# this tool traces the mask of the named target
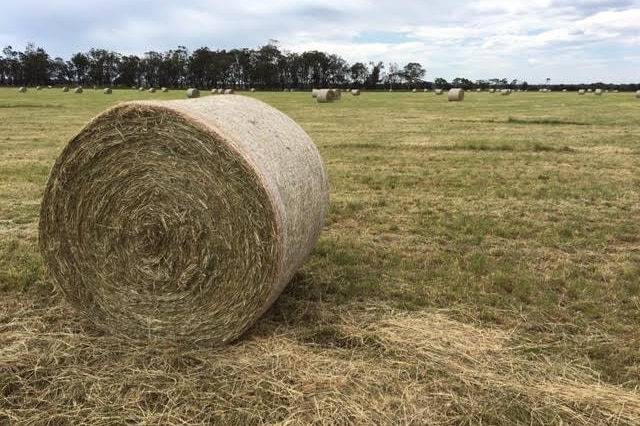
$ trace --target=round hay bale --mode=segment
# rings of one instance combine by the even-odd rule
[[[637,99],[638,97],[640,100],[640,90],[637,90],[635,94]]]
[[[579,89],[578,92],[579,95],[584,95],[585,93],[585,89]]]
[[[218,94],[224,94],[225,90],[226,89],[220,88],[218,88],[217,91]]]
[[[424,94],[425,93],[429,92],[429,89],[425,88],[426,89],[423,89]]]
[[[21,87],[17,90],[21,93],[25,93],[27,92],[27,88],[23,86]]]
[[[54,87],[52,85],[48,85],[47,87],[48,89],[52,89]]]
[[[215,89],[211,89],[210,93],[213,95],[218,94],[217,88],[213,88]]]
[[[317,94],[317,91],[320,89],[312,89],[312,90],[311,94],[312,98],[316,98]]]
[[[360,94],[360,90],[358,89],[353,89],[350,91],[353,96],[359,96]]]
[[[287,88],[284,88],[283,91],[284,92],[288,92],[291,91]]]
[[[65,85],[62,89],[63,92],[68,92],[69,90],[70,89],[66,86]]]
[[[186,96],[189,98],[198,98],[200,95],[199,90],[196,88],[189,88],[186,92]]]
[[[481,88],[477,88],[476,91],[477,92],[482,92],[482,89]]]
[[[83,93],[83,88],[79,86],[74,89],[74,93],[80,94]]]
[[[325,103],[332,102],[334,101],[334,97],[335,95],[333,90],[329,89],[317,89],[315,93],[316,93],[316,99],[318,103]]]
[[[448,101],[463,101],[464,99],[464,90],[461,88],[453,88],[448,91]]]
[[[562,89],[562,92],[566,92],[569,91],[565,88],[566,89]]]
[[[595,89],[594,94],[598,96],[601,96],[603,92],[602,89]]]
[[[413,88],[415,89],[412,89],[412,93],[417,93],[417,89]]]
[[[151,93],[155,93],[156,91],[157,90],[153,87],[152,87],[147,90]]]
[[[590,89],[587,89],[588,94],[589,93],[593,92],[593,89],[589,88]]]
[[[139,87],[138,91],[140,92],[144,92],[145,90],[145,88],[143,87]]]
[[[223,92],[223,94],[234,94],[234,90],[232,89],[225,89]]]
[[[103,91],[104,94],[112,94],[112,89],[110,88],[104,88]]]
[[[251,88],[250,91],[250,92],[254,92],[257,90],[255,88]]]
[[[161,87],[161,92],[165,93],[169,91],[167,87]]]
[[[41,205],[39,229],[40,251],[50,276],[69,301],[101,330],[124,336],[213,345],[235,340],[270,307],[312,250],[321,231],[328,202],[328,183],[321,157],[308,135],[289,117],[259,100],[242,96],[210,96],[195,100],[137,101],[120,104],[96,117],[68,142],[52,168]]]
[[[38,91],[42,90],[42,87],[40,86],[36,86],[36,90]]]
[[[495,93],[496,89],[495,91],[495,88],[490,88],[489,91],[489,93]]]
[[[511,94],[511,91],[508,89],[501,89],[500,91],[501,95],[506,96]]]
[[[442,95],[443,93],[443,89],[435,89],[435,94],[438,95]]]

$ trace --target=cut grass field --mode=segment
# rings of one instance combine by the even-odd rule
[[[464,102],[451,102],[432,93],[364,93],[329,104],[317,104],[310,93],[244,93],[275,106],[298,122],[317,144],[327,167],[331,189],[330,211],[317,248],[276,304],[244,337],[230,346],[214,349],[177,347],[121,340],[95,331],[65,303],[45,275],[37,247],[38,208],[50,167],[67,140],[89,119],[120,100],[185,98],[184,92],[154,93],[115,89],[111,96],[94,89],[77,95],[56,89],[18,93],[16,89],[0,89],[0,425],[9,424],[360,424],[640,424],[640,101],[631,93],[579,96],[575,93],[467,93]]]

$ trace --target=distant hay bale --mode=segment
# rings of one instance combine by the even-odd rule
[[[148,92],[153,93],[157,92],[155,91],[157,90],[153,87],[150,87],[148,90]]]
[[[412,93],[417,93],[417,89],[413,88],[415,89],[412,89]]]
[[[619,90],[616,89],[611,92],[615,93],[619,93]]]
[[[104,94],[112,94],[112,89],[107,87],[108,88],[104,88],[103,91]]]
[[[284,92],[288,92],[291,91],[287,88],[284,88],[283,91]]]
[[[438,88],[437,90],[436,88],[434,93],[437,95],[442,95],[443,93],[443,89]]]
[[[23,86],[21,87],[17,90],[21,93],[25,93],[27,92],[27,88]]]
[[[52,85],[48,85],[47,87],[48,89],[52,89],[54,87]]]
[[[289,117],[261,101],[245,96],[211,96],[193,100],[125,102],[100,114],[74,136],[60,154],[50,174],[41,205],[39,228],[40,250],[48,272],[65,297],[97,327],[108,332],[137,339],[153,339],[211,346],[230,342],[238,337],[270,307],[313,249],[321,231],[328,204],[328,182],[320,154],[308,135]]]
[[[579,89],[577,93],[580,95],[584,95],[585,93],[585,89]]]
[[[63,92],[68,92],[69,90],[70,89],[66,86],[65,85],[62,89]]]
[[[422,92],[426,93],[430,91],[428,90],[430,89],[426,88],[422,90],[424,91]]]
[[[512,90],[504,88],[506,89],[501,89],[500,92],[501,95],[506,96],[511,94],[511,91]]]
[[[38,91],[42,90],[42,87],[40,86],[36,86],[36,90]]]
[[[197,88],[188,88],[186,92],[186,96],[189,98],[197,98],[200,96],[200,92],[199,91]]]
[[[250,91],[250,92],[254,92],[257,90],[255,88],[251,88]]]
[[[230,89],[225,89],[223,93],[224,94],[234,94],[234,90],[229,88]]]
[[[476,91],[477,92],[482,92],[482,89],[481,88],[477,88]]]
[[[566,92],[569,91],[565,88],[566,89],[562,89],[562,92]]]
[[[596,89],[594,92],[594,94],[598,96],[602,95],[603,92],[602,89]]]
[[[587,92],[591,93],[592,91],[593,93],[593,89],[589,88],[588,90],[587,88]]]
[[[317,91],[320,89],[312,89],[312,90],[311,94],[312,98],[316,98],[317,96]]]
[[[640,90],[638,90],[635,92],[636,98],[640,98]]]
[[[224,94],[225,90],[224,88],[218,88],[217,91],[218,94]]]
[[[316,99],[318,103],[326,103],[333,102],[335,98],[335,95],[333,90],[329,89],[317,89],[315,93],[316,93]]]
[[[360,90],[358,89],[353,89],[350,91],[353,96],[359,96],[360,94]]]
[[[165,93],[169,91],[167,87],[162,87],[161,90],[161,92]]]
[[[210,93],[213,95],[218,94],[217,88],[212,88],[214,89],[211,89]]]
[[[83,88],[79,86],[74,89],[74,93],[80,94],[83,93]]]
[[[448,101],[463,101],[464,99],[464,90],[461,88],[453,88],[448,91]]]
[[[143,87],[139,87],[138,90],[140,92],[144,92],[145,90],[145,88]]]
[[[490,88],[489,91],[489,93],[495,93],[495,88]]]

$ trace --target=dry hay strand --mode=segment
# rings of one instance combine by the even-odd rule
[[[584,95],[586,91],[584,90],[586,89],[579,89],[578,92],[579,95]]]
[[[112,89],[110,88],[104,88],[103,91],[104,94],[112,94]]]
[[[110,336],[88,337],[80,319],[63,307],[8,306],[5,297],[0,338],[0,378],[3,395],[0,410],[0,424],[126,424],[339,425],[400,424],[409,425],[546,424],[596,425],[600,424],[637,425],[640,420],[640,396],[637,391],[600,382],[595,373],[575,362],[554,360],[534,355],[541,348],[515,340],[511,333],[450,320],[446,312],[422,312],[398,313],[383,307],[343,307],[346,314],[326,305],[314,306],[314,325],[299,317],[300,327],[274,322],[268,328],[255,330],[245,339],[225,348],[210,349],[125,342]]]
[[[198,98],[200,95],[200,93],[198,89],[196,88],[189,88],[188,90],[187,88],[186,94],[187,98]]]
[[[333,102],[334,100],[334,91],[331,89],[317,89],[315,92],[316,96],[315,97],[318,103],[326,103]]]
[[[464,90],[461,88],[453,88],[448,91],[448,101],[463,101],[464,99]]]
[[[81,87],[77,87],[74,89],[74,93],[80,94],[83,93],[83,88]]]
[[[97,116],[69,141],[52,168],[41,206],[39,233],[40,249],[48,272],[68,300],[100,329],[131,337],[202,343],[210,346],[232,341],[261,316],[275,300],[313,248],[321,230],[328,203],[327,179],[320,155],[310,138],[291,118],[262,102],[242,95],[171,101],[136,101],[118,105]]]
[[[435,89],[435,92],[433,92],[437,95],[442,95],[443,93],[443,89]]]
[[[360,90],[358,89],[353,89],[349,92],[354,96],[359,96],[360,94]]]
[[[27,88],[23,86],[21,87],[17,90],[21,93],[25,93],[27,92]]]
[[[234,90],[232,89],[225,89],[223,92],[223,94],[234,94]]]

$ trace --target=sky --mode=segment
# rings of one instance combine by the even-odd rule
[[[542,83],[549,77],[552,84],[602,82],[623,83],[640,83],[640,0],[358,0],[239,0],[233,1],[191,0],[0,0],[0,48],[9,45],[21,50],[30,42],[45,49],[53,57],[68,59],[74,53],[87,51],[91,48],[104,48],[124,54],[143,54],[149,50],[164,51],[182,45],[191,50],[204,46],[214,49],[257,48],[277,39],[281,50],[296,52],[315,50],[338,54],[350,63],[376,61],[404,66],[407,62],[419,62],[427,71],[425,79],[462,77],[473,80],[496,78]]]

